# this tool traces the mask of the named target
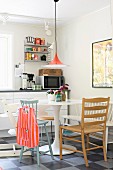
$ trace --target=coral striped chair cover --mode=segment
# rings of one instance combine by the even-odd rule
[[[26,106],[27,107],[20,108],[19,111],[18,119],[17,124],[17,143],[22,146],[26,146],[30,148],[34,148],[34,147],[38,146],[39,142],[39,130],[36,118],[34,111],[34,109]]]

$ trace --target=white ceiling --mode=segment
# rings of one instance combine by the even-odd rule
[[[43,21],[49,21],[50,24],[52,24],[54,20],[54,8],[55,10],[54,4],[55,6],[54,0],[0,0],[0,19],[1,21],[3,17],[2,13],[4,14],[5,12],[5,17],[8,22],[15,22],[30,23],[41,24],[45,22]],[[59,2],[57,2],[57,18],[59,22],[59,23],[63,23],[68,22],[73,19],[80,16],[85,15],[89,13],[94,11],[99,10],[106,7],[110,5],[110,0],[59,0]],[[8,18],[7,16],[8,13]]]

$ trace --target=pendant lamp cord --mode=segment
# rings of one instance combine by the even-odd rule
[[[55,53],[57,53],[57,41],[56,34],[57,36],[56,29],[56,0],[55,2]]]

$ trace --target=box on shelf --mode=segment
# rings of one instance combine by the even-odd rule
[[[63,73],[62,69],[40,69],[39,72],[39,76],[47,75],[50,76],[62,76],[63,74]]]

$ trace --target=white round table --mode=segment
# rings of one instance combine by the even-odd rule
[[[39,109],[45,110],[48,106],[51,106],[53,108],[54,112],[54,119],[55,133],[55,137],[54,141],[52,145],[53,155],[60,155],[60,149],[59,145],[60,147],[59,142],[60,142],[59,139],[59,115],[61,106],[66,105],[72,105],[77,103],[77,101],[75,100],[70,100],[59,102],[57,102],[53,101],[49,102],[46,100],[40,100],[38,104],[39,105]],[[63,149],[62,153],[63,155],[73,153],[73,151],[71,151]],[[48,150],[48,145],[43,145],[45,146],[40,147],[40,151],[47,150]],[[71,146],[70,146],[71,148],[76,149],[75,147]],[[48,154],[50,154],[49,151]],[[65,147],[66,149],[66,144]],[[69,148],[69,145],[68,146]]]

